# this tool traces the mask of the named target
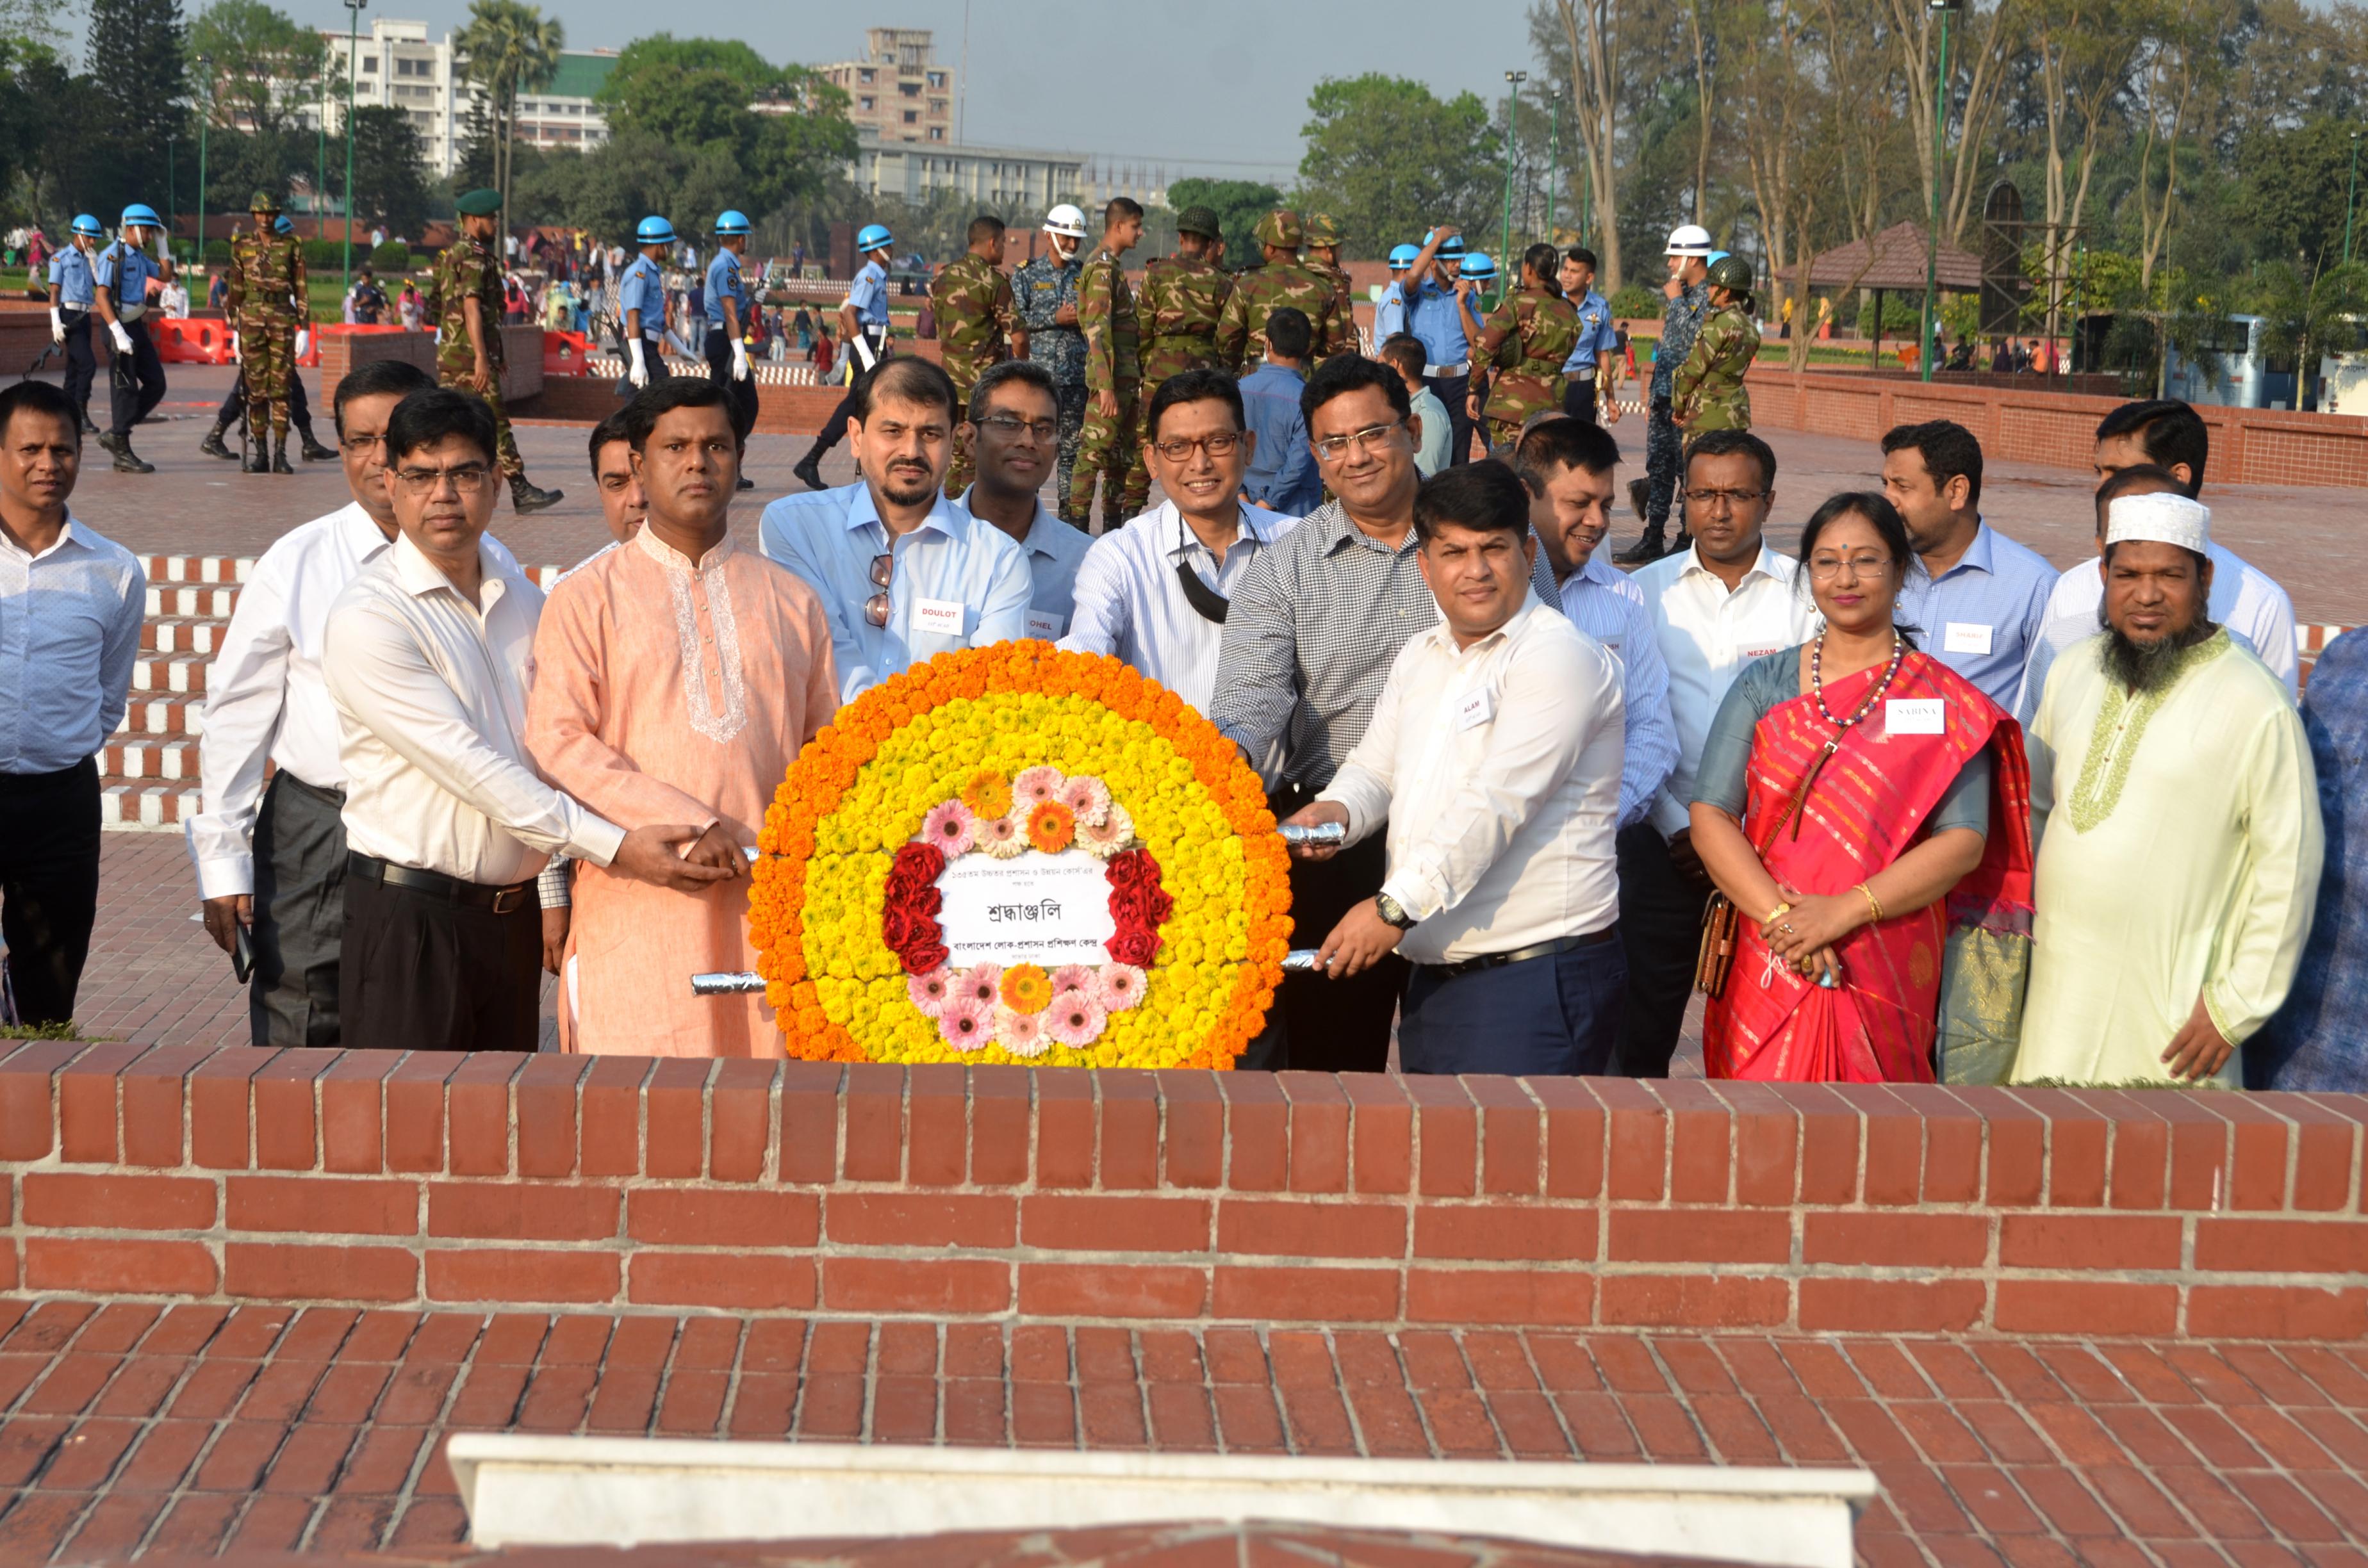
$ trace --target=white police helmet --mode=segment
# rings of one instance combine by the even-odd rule
[[[1708,258],[1714,248],[1711,235],[1703,226],[1685,223],[1669,232],[1664,255]]]
[[[1060,203],[1049,210],[1042,228],[1049,233],[1079,240],[1087,237],[1086,217],[1083,211],[1075,204]]]

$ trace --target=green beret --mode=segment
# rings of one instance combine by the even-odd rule
[[[503,205],[500,193],[492,187],[481,187],[463,194],[457,199],[456,207],[458,213],[463,216],[491,216],[498,214]]]

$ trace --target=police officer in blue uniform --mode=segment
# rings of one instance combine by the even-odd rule
[[[165,395],[165,382],[162,364],[143,318],[148,309],[147,283],[152,278],[168,280],[175,275],[172,261],[149,256],[148,248],[164,231],[163,221],[149,205],[135,203],[123,210],[117,240],[100,252],[93,267],[97,312],[105,324],[115,351],[111,379],[112,426],[97,437],[98,445],[112,454],[117,472],[147,473],[154,468],[133,454],[129,438],[132,426],[151,414]]]
[[[233,377],[227,395],[218,410],[216,426],[200,443],[201,453],[233,461],[242,460],[242,453],[229,449],[225,437],[234,427],[241,429],[243,444],[246,400],[244,377]],[[318,442],[312,422],[308,400],[298,368],[291,362],[288,378],[288,411],[290,423],[299,432],[303,460],[324,461],[338,459],[338,450]],[[295,233],[292,220],[283,213],[274,220],[274,233],[290,236]]]
[[[1388,264],[1391,279],[1376,305],[1372,340],[1377,347],[1391,337],[1407,332],[1410,316],[1408,275],[1419,253],[1419,247],[1403,243],[1389,252]]]
[[[661,261],[677,239],[668,220],[653,214],[641,221],[636,231],[637,256],[620,279],[618,294],[623,344],[627,359],[626,381],[632,392],[669,378],[663,349],[667,307]],[[620,386],[619,394],[630,396],[632,392]]]
[[[1563,412],[1572,418],[1597,424],[1600,403],[1605,423],[1616,422],[1620,415],[1612,397],[1611,366],[1618,352],[1617,332],[1608,302],[1595,287],[1598,261],[1594,251],[1577,246],[1565,252],[1559,272],[1565,297],[1578,310],[1579,330],[1577,344],[1564,366]]]
[[[1468,463],[1474,424],[1467,407],[1472,369],[1470,341],[1463,313],[1462,296],[1474,294],[1476,285],[1460,277],[1466,248],[1461,235],[1444,224],[1430,229],[1406,276],[1411,294],[1407,330],[1424,341],[1426,356],[1425,382],[1448,411],[1450,426],[1450,467]]]
[[[746,213],[729,209],[719,216],[714,229],[718,247],[705,276],[704,312],[707,327],[703,347],[712,380],[726,389],[734,424],[744,435],[754,427],[757,413],[758,396],[746,347],[750,293],[741,265],[752,227]],[[743,473],[737,486],[744,490],[755,488],[755,482]]]
[[[97,433],[86,408],[97,369],[90,332],[90,317],[97,298],[92,258],[105,234],[97,218],[90,214],[79,214],[72,220],[70,244],[51,256],[48,274],[51,324],[53,342],[65,350],[66,365],[63,391],[78,414],[85,434]]]
[[[849,390],[826,421],[820,436],[793,472],[814,491],[826,488],[820,472],[821,460],[846,433],[848,422],[855,414],[854,383],[884,358],[888,351],[889,309],[887,292],[887,267],[894,241],[887,226],[876,223],[868,225],[857,235],[857,250],[866,257],[839,312]]]

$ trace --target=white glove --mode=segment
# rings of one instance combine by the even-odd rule
[[[241,349],[240,335],[235,330],[230,334],[230,344],[231,355],[233,362],[243,362],[243,355]]]
[[[311,340],[311,334],[308,328],[299,330],[294,341],[294,358],[301,359],[308,353]]]
[[[745,344],[737,339],[730,344],[732,358],[731,380],[744,381],[750,378],[750,367]]]
[[[631,362],[627,379],[636,390],[647,387],[649,378],[644,360],[644,347],[642,338],[636,337],[628,340],[627,346]]]
[[[54,343],[61,345],[64,343],[66,335],[61,308],[51,307],[49,312],[52,338]]]
[[[133,346],[121,321],[108,323],[111,338],[117,352],[129,355],[133,351]]]

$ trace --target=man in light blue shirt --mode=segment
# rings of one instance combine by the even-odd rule
[[[70,244],[51,256],[48,272],[51,326],[53,342],[64,347],[66,358],[64,389],[85,433],[96,433],[87,413],[87,403],[95,377],[96,360],[90,332],[90,314],[95,307],[97,289],[91,258],[104,234],[100,224],[94,215],[83,214],[73,219]]]
[[[726,388],[735,426],[745,435],[754,426],[759,402],[746,347],[750,293],[743,273],[741,256],[747,245],[752,224],[745,213],[728,209],[718,217],[715,231],[717,250],[705,273],[703,305],[707,331],[701,345],[712,380]],[[744,472],[738,488],[754,489],[754,483]]]
[[[1301,517],[1321,503],[1323,485],[1316,473],[1300,400],[1306,385],[1304,366],[1313,340],[1313,325],[1303,312],[1284,305],[1269,312],[1262,331],[1264,360],[1258,369],[1241,380],[1239,389],[1254,445],[1242,492],[1251,504],[1286,516]]]
[[[644,218],[637,227],[636,240],[640,254],[620,277],[618,295],[623,341],[628,360],[625,379],[634,392],[670,376],[662,351],[667,319],[666,291],[661,267],[665,256],[676,238],[669,221],[655,215]],[[620,395],[631,395],[624,388],[619,388]]]
[[[1882,437],[1884,493],[1901,514],[1922,565],[1901,587],[1896,613],[1902,624],[1916,627],[1922,650],[1963,676],[2011,713],[2059,574],[2043,556],[1987,526],[1978,509],[1984,457],[1975,436],[1951,420],[1896,426]]]
[[[1026,553],[1008,538],[941,494],[957,415],[953,383],[934,361],[897,358],[851,388],[848,434],[865,477],[852,486],[784,497],[767,507],[759,526],[763,552],[801,577],[820,595],[829,619],[843,700],[848,701],[907,667],[941,653],[1025,637],[1032,585]]]
[[[1409,270],[1419,253],[1418,248],[1410,244],[1399,244],[1391,250],[1388,259],[1391,279],[1376,304],[1373,340],[1376,346],[1407,330],[1409,305],[1407,282]]]
[[[1068,629],[1075,610],[1074,591],[1077,571],[1093,540],[1043,506],[1040,494],[1057,454],[1060,408],[1053,377],[1043,367],[1026,360],[1005,360],[987,369],[972,388],[967,413],[977,465],[977,477],[960,500],[976,520],[992,525],[1019,545],[1025,554],[1031,582],[1025,635],[1043,641],[1058,641]]]
[[[112,455],[117,472],[151,473],[154,468],[131,451],[131,436],[133,426],[149,416],[165,397],[166,381],[163,365],[143,319],[149,308],[149,281],[154,279],[169,280],[175,273],[169,257],[152,257],[146,251],[165,233],[161,218],[146,204],[135,203],[123,210],[117,241],[99,252],[93,262],[94,306],[111,339],[115,356],[111,374],[111,417],[109,428],[97,437],[98,444]]]
[[[887,226],[873,222],[860,232],[855,245],[865,259],[850,284],[848,293],[838,312],[844,369],[849,390],[827,417],[812,449],[791,472],[813,491],[825,488],[819,464],[823,458],[848,430],[848,419],[858,414],[855,385],[888,354],[890,318],[887,290],[887,268],[894,241]]]
[[[1404,332],[1378,342],[1375,357],[1397,371],[1407,389],[1411,419],[1416,434],[1415,465],[1418,473],[1425,479],[1449,466],[1452,427],[1448,412],[1424,381],[1422,372],[1428,356],[1420,339]]]
[[[1459,278],[1465,248],[1462,236],[1442,224],[1429,231],[1422,247],[1410,266],[1406,280],[1411,295],[1407,330],[1423,342],[1426,353],[1425,383],[1445,407],[1450,420],[1448,465],[1454,466],[1468,462],[1474,428],[1468,407],[1471,372],[1471,350],[1463,313],[1462,297],[1472,293],[1474,286]]]
[[[1594,287],[1598,258],[1590,249],[1576,246],[1565,253],[1559,273],[1565,298],[1576,305],[1580,321],[1577,344],[1565,362],[1563,411],[1571,417],[1590,423],[1597,422],[1599,401],[1604,411],[1604,423],[1617,422],[1619,411],[1612,400],[1612,366],[1618,352],[1617,332],[1609,304]]]

